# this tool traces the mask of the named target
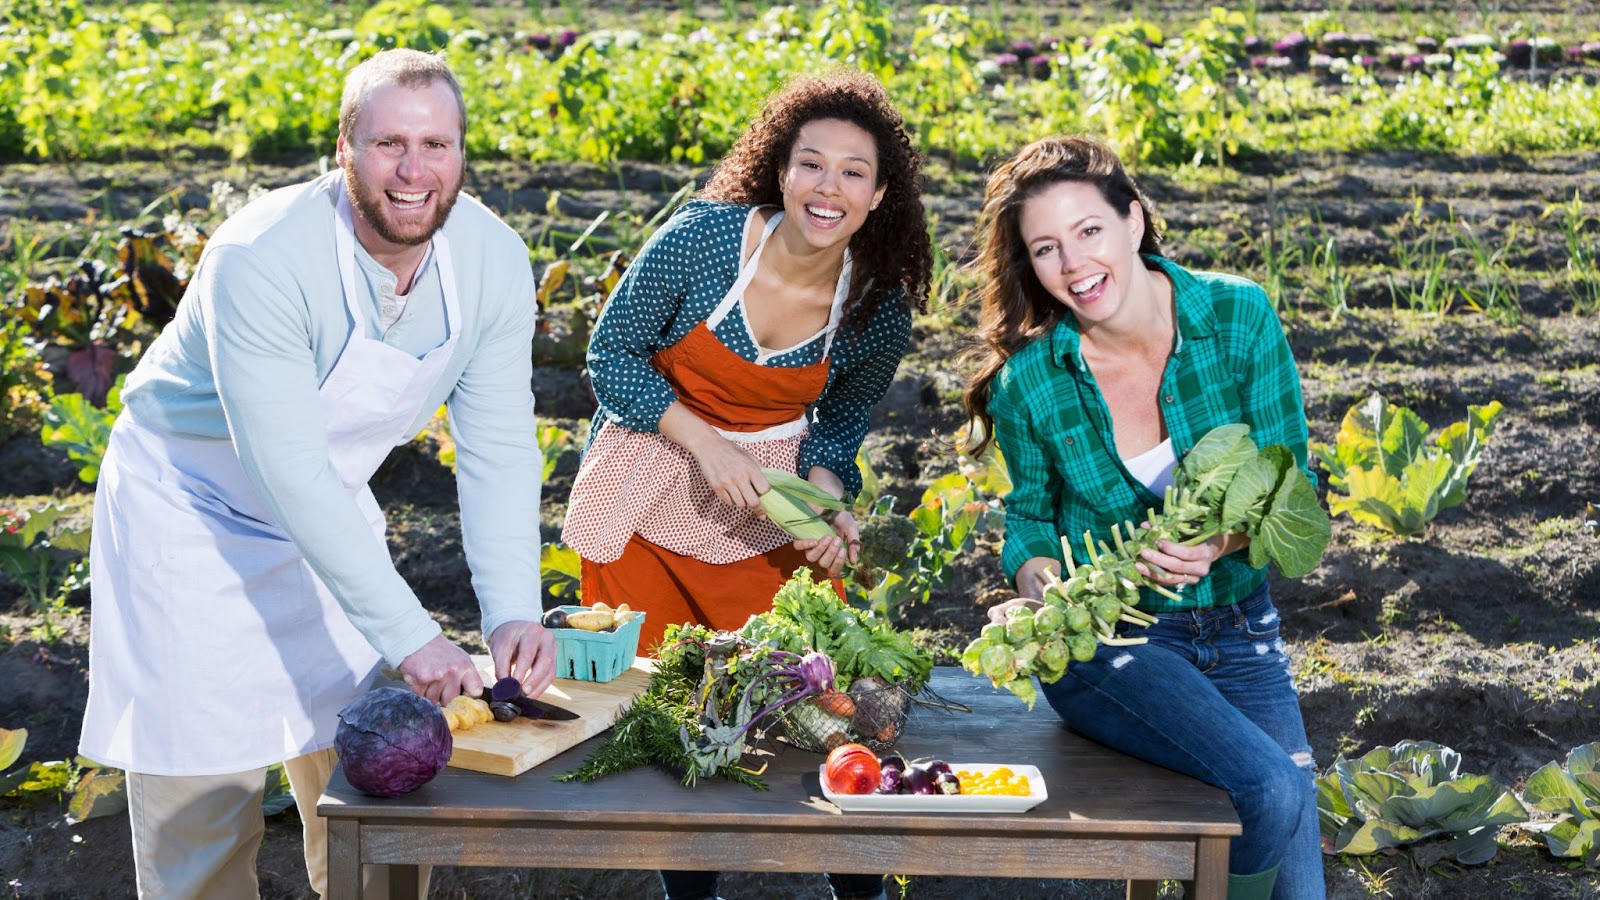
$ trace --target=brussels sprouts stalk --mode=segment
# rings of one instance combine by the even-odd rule
[[[986,629],[961,653],[963,666],[1018,694],[1031,705],[1037,696],[1029,676],[1052,683],[1065,674],[1068,663],[1092,659],[1095,642],[1116,646],[1141,643],[1143,639],[1117,637],[1115,630],[1120,623],[1143,627],[1157,620],[1138,608],[1141,587],[1174,601],[1186,599],[1138,570],[1141,553],[1165,540],[1192,546],[1221,534],[1243,534],[1249,538],[1249,564],[1258,568],[1274,561],[1286,576],[1297,577],[1313,569],[1331,535],[1326,514],[1289,448],[1279,445],[1258,450],[1244,424],[1213,428],[1185,455],[1174,483],[1165,489],[1161,514],[1151,508],[1142,527],[1123,521],[1110,526],[1109,543],[1086,531],[1081,540],[1087,563],[1074,563],[1071,540],[1060,537],[1065,582],[1050,568],[1038,606],[1011,611],[1003,629]],[[1060,652],[1061,642],[1070,642],[1070,654]]]

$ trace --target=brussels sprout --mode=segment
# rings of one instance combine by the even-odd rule
[[[1010,648],[1003,645],[991,645],[984,650],[980,657],[979,663],[982,673],[992,679],[1009,679],[1014,672],[1014,657]]]
[[[1012,609],[1005,623],[1005,634],[1008,641],[1015,644],[1024,643],[1032,637],[1034,632],[1034,623],[1032,611],[1025,608]]]
[[[1097,595],[1090,600],[1090,608],[1094,618],[1109,625],[1113,625],[1119,620],[1123,606],[1116,596]]]
[[[1071,657],[1071,652],[1066,639],[1056,639],[1043,644],[1040,649],[1037,659],[1039,663],[1053,670],[1060,670],[1066,667]]]
[[[1082,663],[1092,660],[1096,652],[1097,642],[1092,634],[1085,632],[1070,636],[1066,640],[1073,661]]]
[[[1033,627],[1035,635],[1051,635],[1061,630],[1065,622],[1066,616],[1060,608],[1053,606],[1046,606],[1035,611],[1033,617]]]
[[[1093,627],[1093,617],[1089,610],[1082,606],[1073,606],[1066,613],[1066,622],[1067,630],[1075,634],[1087,632]]]

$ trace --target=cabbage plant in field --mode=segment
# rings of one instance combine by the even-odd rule
[[[1326,851],[1362,856],[1435,839],[1445,840],[1444,853],[1465,865],[1481,864],[1493,858],[1499,849],[1494,837],[1501,825],[1527,821],[1527,810],[1508,789],[1486,776],[1460,773],[1461,756],[1449,747],[1426,741],[1403,741],[1390,747],[1379,747],[1356,759],[1339,758],[1316,782],[1318,811]]]
[[[1329,507],[1331,514],[1349,513],[1355,521],[1397,534],[1410,536],[1422,533],[1439,512],[1465,502],[1467,480],[1477,466],[1502,408],[1501,402],[1469,406],[1467,419],[1451,424],[1429,442],[1429,425],[1409,409],[1390,404],[1376,392],[1347,411],[1334,444],[1312,444],[1329,474]]]
[[[1600,866],[1600,742],[1578,746],[1569,753],[1564,767],[1552,762],[1535,772],[1529,779],[1523,791],[1523,799],[1527,804],[1543,811],[1561,813],[1562,817],[1547,828],[1541,826],[1542,836],[1551,853],[1557,856],[1578,858],[1590,866]]]

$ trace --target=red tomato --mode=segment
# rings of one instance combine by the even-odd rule
[[[881,778],[881,768],[875,753],[863,745],[855,743],[842,744],[829,753],[824,770],[824,775],[828,788],[835,793],[852,794],[871,794],[878,788]]]

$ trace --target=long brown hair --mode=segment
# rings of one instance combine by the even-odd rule
[[[768,99],[759,115],[725,156],[699,195],[704,199],[745,204],[782,204],[779,180],[803,125],[819,119],[840,119],[860,127],[874,138],[878,157],[877,185],[887,187],[882,199],[850,241],[853,271],[842,323],[850,328],[866,326],[892,288],[903,288],[907,304],[925,312],[932,267],[931,243],[921,196],[923,186],[922,157],[907,135],[903,119],[876,78],[858,71],[841,69],[818,75],[794,78]]]
[[[1114,150],[1100,140],[1083,135],[1048,137],[1028,145],[994,171],[988,181],[980,222],[981,248],[973,267],[982,277],[978,334],[981,343],[965,356],[964,363],[977,366],[963,398],[968,414],[977,427],[970,429],[971,453],[980,455],[993,439],[993,419],[988,410],[992,383],[1009,358],[1032,340],[1051,331],[1067,313],[1063,305],[1044,288],[1035,275],[1020,235],[1020,213],[1028,199],[1062,181],[1094,184],[1108,204],[1125,220],[1131,203],[1139,203],[1146,222],[1138,253],[1160,257],[1162,236],[1152,203],[1129,175]]]

